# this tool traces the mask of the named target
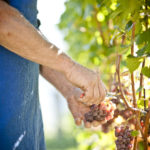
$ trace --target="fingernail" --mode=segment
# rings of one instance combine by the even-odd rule
[[[95,127],[99,126],[101,124],[97,121],[93,121],[92,125]]]
[[[75,119],[76,126],[77,124],[78,126],[81,125],[81,120],[82,119],[79,118]]]
[[[80,96],[80,98],[83,98],[85,95],[83,92]]]
[[[85,126],[86,128],[90,128],[91,127],[91,123],[87,122],[86,121]]]

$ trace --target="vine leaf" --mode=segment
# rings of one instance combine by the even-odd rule
[[[139,57],[135,57],[131,55],[130,54],[127,58],[126,63],[128,68],[131,73],[137,69],[141,63],[143,58]]]
[[[128,31],[131,30],[132,26],[133,26],[133,22],[131,20],[126,24],[125,29],[126,30]]]
[[[142,68],[142,74],[149,78],[150,78],[150,67],[145,66],[147,67]]]
[[[150,55],[150,43],[148,43],[145,50],[147,55]]]
[[[139,56],[143,56],[144,55],[146,50],[146,46],[145,45],[144,47],[140,49],[135,53]]]
[[[136,93],[140,93],[138,92],[142,91],[143,87],[139,87],[136,91]]]
[[[140,99],[137,101],[137,105],[139,109],[143,109],[144,107],[144,103],[146,103],[146,108],[148,105],[148,100]]]
[[[138,56],[142,56],[146,55],[149,56],[150,54],[150,43],[149,43],[145,45],[144,46],[144,47],[140,49],[136,52]]]
[[[138,136],[139,135],[139,131],[135,130],[133,131],[131,131],[131,135],[134,137]]]
[[[147,29],[149,30],[145,31],[142,33],[138,35],[136,43],[138,44],[142,44],[144,42],[150,42],[149,36],[150,34],[150,29]]]

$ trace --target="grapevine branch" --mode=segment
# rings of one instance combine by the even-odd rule
[[[137,105],[136,100],[135,88],[134,77],[134,73],[131,73],[131,79],[132,91],[133,101],[133,105],[136,109]],[[135,22],[133,23],[132,32],[132,40],[131,51],[131,55],[134,55],[134,46],[135,32]]]
[[[134,74],[135,73],[131,73],[131,82],[132,90],[133,104],[134,108],[137,108],[136,96],[135,91]],[[131,51],[131,55],[134,55],[134,46],[135,32],[135,22],[133,24],[132,31],[132,35],[131,39],[132,37],[131,41],[132,39]],[[138,124],[137,123],[139,123],[139,115],[140,114],[136,113],[136,117],[137,115],[136,120],[137,124],[136,122],[135,128],[137,131],[138,127]],[[133,150],[136,150],[137,146],[137,135],[134,140],[134,145]],[[139,127],[141,127],[140,124]]]
[[[149,126],[150,112],[150,107],[148,104],[148,111],[146,115],[145,123],[144,138],[144,146],[145,150],[149,149],[148,148],[148,141],[147,141]],[[148,21],[147,6],[147,0],[145,0],[145,11],[146,9],[145,18],[146,20],[145,25],[146,31],[148,28]],[[142,72],[141,71],[140,76],[140,87],[143,87],[143,80],[144,80]],[[145,97],[146,99],[146,95],[145,91],[146,93],[145,89],[143,89],[144,99],[144,110],[146,110],[146,104]],[[145,58],[142,63],[142,68],[145,66]],[[142,89],[139,93],[139,98],[141,98],[142,94]],[[142,71],[142,69],[140,70]]]
[[[147,140],[148,134],[149,124],[150,114],[150,110],[148,108],[148,113],[146,114],[145,127],[145,137],[144,135],[145,148],[147,150],[148,146],[147,144],[148,144]]]
[[[144,74],[140,73],[140,87],[144,86],[143,85],[143,75]],[[141,98],[142,94],[142,90],[140,90],[139,95],[139,100]],[[145,66],[145,58],[142,64],[142,68]],[[141,69],[141,70],[142,70],[143,69]]]
[[[143,91],[144,95],[144,110],[146,110],[146,91],[144,87]]]
[[[130,109],[131,108],[124,95],[124,93],[122,89],[121,81],[120,76],[120,65],[121,59],[121,55],[118,55],[118,57],[116,63],[116,70],[118,78],[118,82],[120,91],[121,97],[123,100],[127,108]]]
[[[149,126],[150,112],[150,107],[148,104],[148,111],[146,115],[145,124],[145,139],[146,149],[148,147],[147,143],[149,142],[147,142],[148,132]],[[148,28],[148,19],[147,8],[148,10],[147,3],[149,1],[145,0],[145,9],[146,11],[145,16],[146,20],[145,25],[147,31]],[[144,88],[144,110],[146,108],[145,104],[146,105],[145,99],[146,97],[146,93],[145,92],[146,92]],[[141,72],[141,78],[142,82],[140,86],[144,85],[143,84],[143,75]],[[145,65],[145,58],[142,65],[142,69]],[[141,92],[140,90],[139,97],[141,96]]]
[[[124,34],[123,33],[122,38],[121,44],[124,45],[125,43],[126,35]]]

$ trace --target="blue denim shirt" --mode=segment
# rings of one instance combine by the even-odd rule
[[[45,150],[44,136],[43,131],[43,127],[40,106],[39,102],[38,89],[39,65],[35,63],[25,59],[13,53],[1,46],[0,47],[0,150]],[[9,0],[9,4],[14,7],[22,13],[25,17],[28,20],[37,28],[37,10],[36,6],[37,0]]]

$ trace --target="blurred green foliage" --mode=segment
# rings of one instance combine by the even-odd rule
[[[121,65],[122,69],[127,68],[132,72],[141,67],[141,63],[150,56],[150,28],[149,30],[150,22],[150,0],[89,0],[68,0],[64,3],[66,8],[64,12],[61,17],[60,23],[58,25],[59,29],[64,33],[64,38],[68,45],[68,54],[75,60],[83,65],[93,69],[96,67],[99,67],[103,81],[109,86],[108,84],[116,70],[115,69],[115,63],[117,54],[122,54],[123,58]],[[81,131],[77,136],[77,140],[79,144],[78,148],[82,150],[114,150],[114,138],[112,132],[105,134],[99,131],[95,132],[91,131]],[[150,72],[149,61],[146,60],[146,66],[142,69],[142,73],[147,77],[150,78]],[[130,57],[131,46],[134,39],[135,45],[135,56]],[[132,36],[132,31],[133,23],[135,24],[135,40]],[[96,139],[92,141],[92,137]]]
[[[102,78],[107,82],[115,71],[115,62],[117,53],[122,54],[125,58],[131,48],[132,41],[131,37],[133,22],[136,24],[135,31],[136,43],[138,47],[139,51],[137,52],[138,56],[149,55],[150,53],[149,35],[150,29],[146,29],[150,21],[148,16],[150,12],[149,8],[150,6],[150,0],[129,0],[131,1],[123,0],[67,0],[65,4],[66,8],[64,13],[62,14],[60,22],[58,25],[60,30],[64,31],[64,38],[67,43],[69,47],[68,52],[74,59],[83,65],[91,68],[100,67],[100,71],[102,72]],[[126,65],[123,62],[122,65]],[[149,70],[149,68],[145,68]]]
[[[56,132],[52,134],[48,133],[47,132],[45,129],[46,136],[45,134],[46,140],[46,144],[47,150],[77,150],[77,145],[78,145],[75,136],[76,138],[76,134],[78,130],[78,129],[75,124],[73,118],[71,114],[66,113],[63,117],[59,118],[60,122],[59,123],[56,127]]]
[[[70,136],[70,134],[65,134],[67,133],[63,132],[63,136],[59,136],[59,134],[55,137],[51,139],[52,138],[46,138],[46,144],[47,150],[77,150],[77,143],[74,136]]]

